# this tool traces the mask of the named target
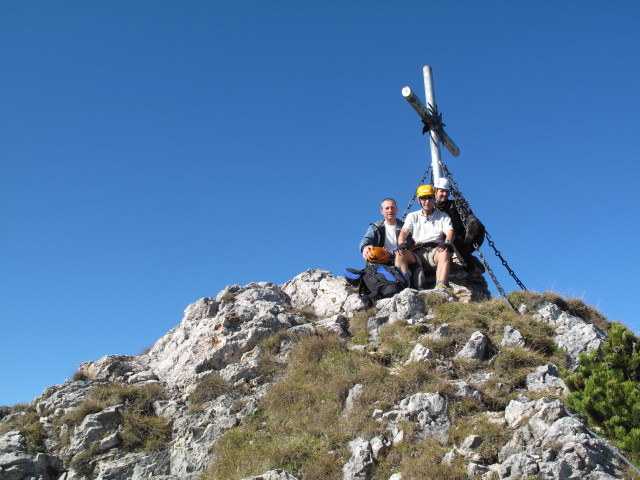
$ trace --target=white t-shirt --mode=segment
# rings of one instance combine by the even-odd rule
[[[397,247],[397,235],[396,233],[398,225],[389,225],[385,222],[384,224],[385,228],[385,237],[384,246],[391,254]]]
[[[425,215],[422,210],[410,213],[407,217],[403,228],[406,228],[412,232],[413,239],[418,243],[425,243],[440,242],[444,240],[448,231],[453,229],[450,217],[445,213],[435,210],[429,216]]]

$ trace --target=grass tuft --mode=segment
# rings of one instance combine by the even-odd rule
[[[211,373],[203,376],[193,392],[189,396],[188,400],[192,406],[196,406],[201,405],[214,399],[223,394],[230,392],[231,389],[227,382],[218,373]]]
[[[0,436],[12,430],[18,430],[25,439],[25,446],[28,452],[33,453],[38,453],[45,452],[44,441],[46,437],[43,426],[40,421],[40,417],[34,408],[25,404],[17,404],[10,408],[12,414],[21,413],[23,415],[17,415],[13,418],[9,419],[0,426]]]

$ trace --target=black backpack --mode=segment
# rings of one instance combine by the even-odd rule
[[[351,285],[359,287],[359,293],[361,298],[367,303],[375,299],[388,298],[393,296],[401,291],[409,285],[409,279],[398,267],[389,265],[373,264],[369,264],[362,270],[358,270],[347,268],[345,274],[345,278]]]

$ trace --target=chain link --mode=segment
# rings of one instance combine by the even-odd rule
[[[463,222],[465,222],[467,217],[467,212],[472,215],[473,212],[468,204],[464,199],[460,190],[452,175],[444,163],[440,161],[440,165],[445,175],[449,181],[456,208]],[[474,243],[473,245],[487,271],[500,294],[513,310],[517,311],[509,300],[505,292],[481,251],[478,244]],[[522,290],[527,291],[525,286],[510,267],[500,252],[495,246],[495,244],[485,226],[485,237],[489,246],[493,248],[494,252],[508,272]],[[412,206],[415,200],[415,195],[413,195],[406,208],[402,217],[402,221],[404,221]],[[430,170],[431,166],[429,165],[422,178],[418,186],[423,185],[426,178]]]
[[[491,238],[490,234],[485,230],[485,237],[488,243],[494,250],[496,256],[500,259],[502,264],[506,269],[522,290],[527,291],[526,287],[520,280],[515,273],[510,267],[507,262],[502,256],[500,251],[496,248],[494,243]]]
[[[453,179],[452,175],[449,171],[444,163],[440,162],[441,167],[452,187],[451,191],[453,195],[456,208],[464,223],[467,217],[465,210],[468,209],[469,214],[474,214],[467,203],[464,207],[462,204],[463,201],[461,192],[457,184]],[[522,290],[527,291],[527,289],[510,267],[507,262],[502,256],[500,251],[496,247],[485,226],[485,237],[488,243],[493,249],[496,256],[500,259],[502,264],[507,270],[510,275]],[[487,271],[489,271],[493,281],[497,288],[508,303],[513,307],[508,300],[504,292],[497,279],[491,270],[479,249],[479,245],[474,243],[474,247],[480,256]]]
[[[415,193],[411,198],[401,218],[403,222],[408,214],[415,200]],[[430,164],[427,169],[424,173],[420,182],[417,187],[423,185],[425,180],[428,175],[431,168]]]
[[[510,301],[504,290],[502,288],[491,268],[479,248],[474,243],[474,247],[476,247],[476,251],[486,269],[499,292],[503,298],[511,308],[515,311],[517,311],[513,304]]]

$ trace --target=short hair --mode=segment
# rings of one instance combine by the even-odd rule
[[[381,201],[381,207],[384,202],[389,201],[393,202],[397,209],[397,201],[396,203],[395,199],[391,198],[386,198]]]

